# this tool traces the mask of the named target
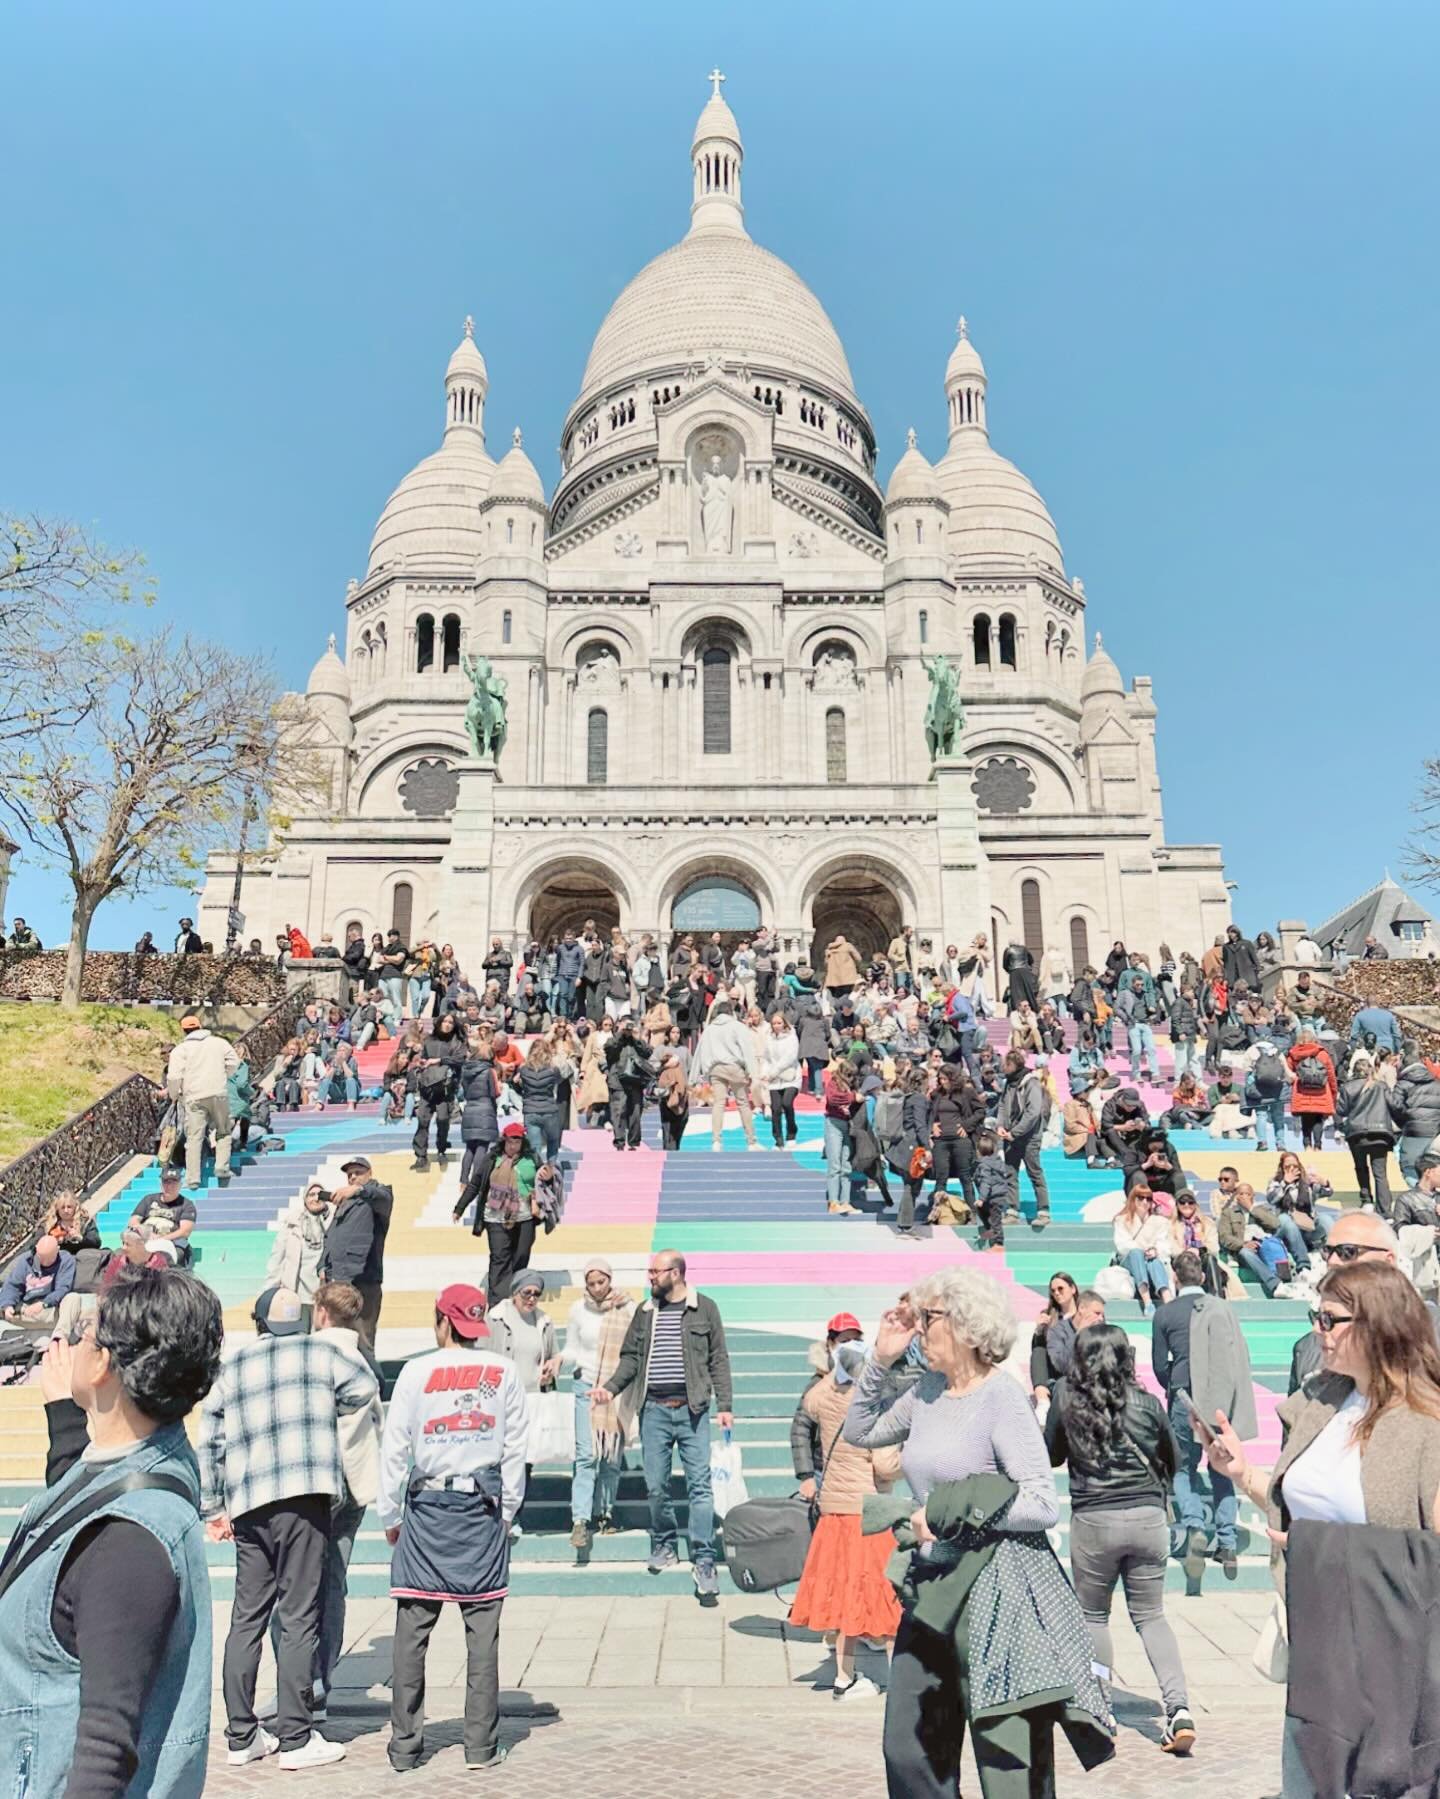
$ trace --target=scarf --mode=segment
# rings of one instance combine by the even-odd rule
[[[592,1452],[597,1460],[619,1462],[628,1441],[633,1439],[637,1385],[633,1385],[618,1397],[591,1410]],[[607,1304],[602,1317],[598,1347],[596,1387],[605,1387],[616,1368],[633,1312],[622,1294],[617,1303]]]

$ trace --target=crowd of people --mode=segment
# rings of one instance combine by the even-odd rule
[[[1343,1691],[1315,1649],[1343,1618],[1377,1647],[1421,1626],[1430,1598],[1392,1576],[1440,1526],[1440,1315],[1419,1290],[1440,1287],[1440,1067],[1417,1054],[1392,1013],[1365,1007],[1342,1040],[1301,977],[1262,1000],[1276,946],[1232,930],[1199,961],[1112,952],[1100,971],[1010,945],[995,967],[983,936],[931,967],[907,930],[873,959],[835,937],[819,970],[781,958],[768,934],[658,946],[589,928],[513,955],[497,938],[475,986],[445,946],[358,935],[315,949],[348,965],[353,1002],[311,1006],[258,1080],[233,1047],[190,1015],[166,1070],[173,1111],[156,1181],[108,1252],[80,1198],[60,1193],[0,1287],[0,1316],[35,1339],[50,1438],[46,1494],[25,1510],[0,1569],[0,1640],[30,1640],[30,1671],[0,1652],[0,1715],[19,1717],[30,1792],[199,1791],[206,1753],[211,1653],[204,1538],[235,1543],[235,1596],[220,1662],[229,1764],[314,1768],[346,1753],[321,1730],[342,1645],[350,1553],[371,1506],[391,1546],[395,1617],[389,1759],[407,1773],[425,1753],[426,1650],[443,1605],[461,1606],[466,1646],[463,1756],[472,1769],[499,1766],[499,1630],[529,1482],[560,1408],[571,1453],[571,1544],[582,1557],[615,1530],[622,1469],[636,1457],[648,1499],[650,1572],[678,1568],[684,1543],[698,1602],[718,1604],[720,1545],[711,1458],[733,1431],[736,1403],[722,1312],[675,1251],[654,1251],[638,1304],[596,1255],[564,1320],[548,1316],[533,1244],[564,1217],[568,1127],[608,1128],[618,1152],[638,1152],[649,1105],[673,1148],[694,1106],[708,1106],[717,1149],[732,1105],[750,1151],[767,1116],[773,1154],[796,1145],[801,1094],[820,1111],[829,1212],[898,1208],[897,1231],[973,1222],[977,1248],[1002,1251],[1027,1177],[1037,1229],[1049,1220],[1042,1148],[1116,1172],[1113,1262],[1087,1287],[1057,1271],[1038,1321],[1022,1329],[1006,1289],[975,1266],[941,1266],[899,1296],[871,1335],[853,1311],[829,1318],[790,1429],[794,1475],[813,1525],[789,1620],[824,1636],[837,1703],[880,1698],[861,1655],[888,1655],[883,1746],[890,1794],[953,1799],[967,1732],[987,1799],[1053,1792],[1059,1734],[1088,1769],[1114,1754],[1112,1601],[1120,1585],[1162,1698],[1161,1749],[1186,1756],[1199,1740],[1180,1644],[1165,1614],[1166,1569],[1177,1560],[1197,1593],[1209,1563],[1238,1578],[1241,1495],[1268,1512],[1292,1629],[1276,1623],[1273,1677],[1292,1680],[1284,1749],[1287,1799],[1382,1788],[1386,1744],[1420,1728],[1425,1687],[1364,1671]],[[250,1334],[223,1332],[217,1300],[191,1273],[206,1148],[221,1188],[253,1118],[296,1106],[356,1106],[363,1092],[356,1056],[383,1036],[385,1115],[412,1124],[415,1168],[460,1157],[457,1215],[485,1240],[485,1284],[453,1283],[435,1295],[433,1347],[403,1361],[385,1407],[375,1349],[393,1193],[357,1155],[335,1189],[313,1181],[279,1225]],[[1235,1294],[1306,1295],[1313,1321],[1294,1346],[1285,1449],[1275,1469],[1254,1466],[1255,1392]],[[1184,1170],[1185,1130],[1266,1146],[1276,1161],[1263,1193],[1225,1167],[1210,1193]],[[1350,1150],[1362,1206],[1343,1208],[1310,1162],[1330,1126]],[[1105,1305],[1132,1296],[1150,1309],[1150,1382]],[[1054,1553],[1058,1467],[1069,1472],[1069,1566]],[[266,1634],[275,1650],[276,1698],[256,1707]],[[688,1504],[683,1526],[671,1493],[677,1461]],[[984,1025],[999,1014],[1010,1034],[997,1053]],[[1410,1187],[1390,1190],[1391,1152]],[[199,1407],[197,1450],[182,1422]]]

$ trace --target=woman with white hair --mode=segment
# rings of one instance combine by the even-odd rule
[[[1000,1285],[987,1274],[948,1267],[924,1278],[885,1315],[844,1423],[844,1441],[869,1450],[900,1444],[904,1476],[920,1504],[908,1521],[915,1546],[901,1590],[903,1611],[887,1695],[884,1741],[889,1799],[954,1799],[967,1719],[985,1799],[1027,1799],[1054,1791],[1054,1728],[1060,1723],[1087,1768],[1114,1754],[1105,1704],[1092,1672],[1092,1647],[1078,1603],[1045,1534],[1058,1520],[1059,1504],[1043,1438],[1024,1389],[1000,1368],[1015,1343],[1018,1325]],[[901,1388],[889,1372],[919,1338],[928,1372]]]

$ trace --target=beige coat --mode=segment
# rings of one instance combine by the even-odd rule
[[[854,1383],[838,1387],[832,1373],[827,1372],[805,1392],[801,1405],[818,1426],[820,1445],[820,1514],[860,1514],[866,1494],[888,1491],[901,1472],[899,1449],[892,1447],[871,1451],[849,1445],[839,1433],[855,1393]]]
[[[858,950],[843,937],[838,937],[827,947],[825,955],[824,985],[828,987],[851,986],[861,979],[861,959]]]
[[[227,1092],[227,1079],[239,1068],[239,1059],[232,1045],[202,1027],[188,1033],[172,1051],[167,1068],[167,1087],[171,1098],[186,1103],[224,1097]]]

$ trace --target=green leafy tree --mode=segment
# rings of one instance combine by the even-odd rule
[[[40,859],[67,872],[73,891],[72,924],[63,1002],[78,1005],[89,933],[98,906],[118,891],[136,895],[202,869],[207,852],[232,836],[246,807],[281,786],[288,795],[305,789],[307,776],[276,717],[276,682],[263,660],[233,656],[218,646],[163,630],[144,642],[110,641],[104,656],[79,657],[53,701],[67,721],[0,744],[0,806]]]

